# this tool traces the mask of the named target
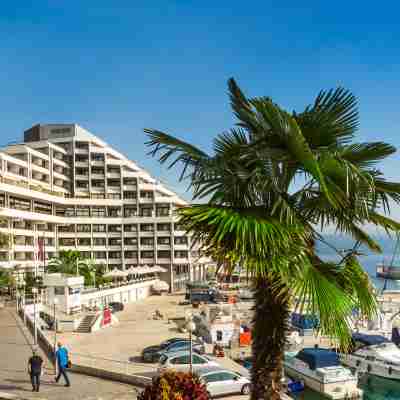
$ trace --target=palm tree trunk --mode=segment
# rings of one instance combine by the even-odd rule
[[[281,283],[278,278],[271,276],[255,278],[254,283],[254,294],[255,302],[253,319],[252,340],[252,356],[253,360],[251,373],[252,385],[252,393],[251,400],[281,400],[280,394],[282,387],[284,349],[288,327],[288,319],[290,315],[289,298],[289,294],[286,286]]]

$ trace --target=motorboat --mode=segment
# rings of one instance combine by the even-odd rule
[[[389,379],[400,380],[400,350],[395,344],[385,337],[381,335],[373,335],[362,333],[353,333],[354,350],[348,354],[341,354],[340,359],[344,365],[354,368],[357,373],[365,373]]]
[[[306,386],[328,398],[334,400],[349,399],[347,398],[357,399],[362,397],[363,391],[358,388],[358,378],[350,369],[342,366],[340,362],[339,356],[336,352],[324,349],[316,348],[305,348],[297,353],[293,352],[285,353],[284,369],[287,376],[293,379],[303,381]]]

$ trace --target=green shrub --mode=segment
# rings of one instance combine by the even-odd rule
[[[152,384],[146,387],[146,389],[139,395],[138,400],[209,400],[209,397],[207,393],[206,387],[197,376],[189,373],[168,371],[158,377],[154,378]]]

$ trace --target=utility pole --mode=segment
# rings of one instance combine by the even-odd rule
[[[34,305],[34,344],[36,347],[37,343],[37,323],[36,308],[37,294],[38,290],[37,287],[33,287],[32,289]]]

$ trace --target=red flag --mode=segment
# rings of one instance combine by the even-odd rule
[[[45,254],[44,251],[44,238],[39,238],[38,241],[38,260],[43,261],[44,261]]]

